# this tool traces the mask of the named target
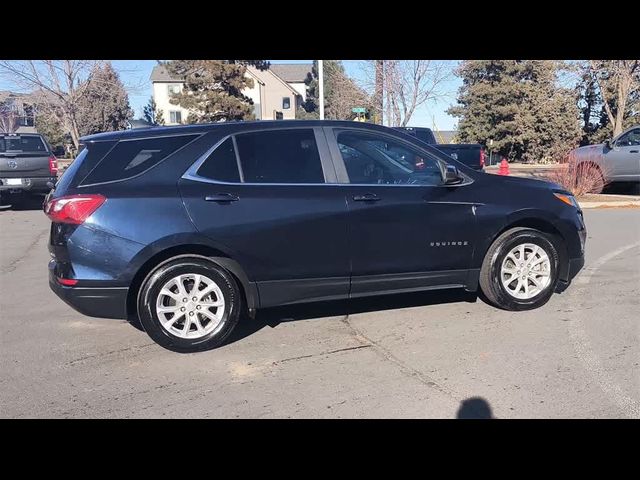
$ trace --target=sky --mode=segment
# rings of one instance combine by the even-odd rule
[[[135,112],[135,117],[141,117],[143,108],[151,96],[152,92],[150,77],[153,67],[157,64],[157,60],[112,60],[113,66],[119,73],[129,95],[130,103]],[[457,90],[462,83],[459,78],[455,77],[443,84],[443,90],[447,95],[445,99],[423,105],[415,112],[408,126],[419,126],[433,128],[435,124],[438,130],[455,130],[456,119],[446,114],[446,110],[455,103],[455,98]],[[365,76],[362,61],[352,60],[343,61],[347,74],[358,82],[362,82]],[[310,63],[312,60],[270,60],[271,63]],[[0,90],[15,90],[11,83],[4,79],[0,79]]]

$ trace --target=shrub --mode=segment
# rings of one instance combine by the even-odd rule
[[[577,196],[593,193],[601,193],[606,184],[604,172],[599,167],[592,163],[584,162],[578,163],[573,155],[570,154],[564,162],[551,172],[546,175],[547,179],[560,185]]]

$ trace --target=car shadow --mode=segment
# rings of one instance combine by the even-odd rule
[[[42,210],[45,195],[41,195],[20,195],[14,198],[11,198],[3,202],[3,210],[25,211]]]
[[[632,195],[636,195],[640,194],[640,184],[636,183],[613,183],[605,186],[602,193],[607,194]]]
[[[463,302],[475,303],[479,296],[474,292],[467,292],[462,289],[454,290],[439,290],[423,292],[383,295],[346,300],[318,302],[275,307],[258,310],[255,317],[243,316],[234,330],[224,344],[231,344],[251,335],[266,327],[274,328],[283,323],[363,313],[421,306]]]

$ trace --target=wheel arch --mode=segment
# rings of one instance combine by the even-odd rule
[[[517,216],[508,218],[502,228],[495,233],[484,247],[480,261],[483,261],[489,249],[500,236],[508,230],[515,228],[528,228],[540,231],[550,236],[558,252],[559,260],[559,278],[565,282],[569,276],[569,259],[567,241],[559,229],[554,224],[553,220],[540,216],[527,215],[525,216]]]
[[[195,242],[169,246],[159,250],[155,247],[152,254],[145,256],[144,260],[139,260],[138,266],[130,284],[127,299],[127,312],[129,316],[135,316],[139,291],[143,283],[150,273],[166,262],[182,257],[201,257],[213,262],[228,271],[237,281],[247,308],[252,312],[259,306],[258,292],[254,282],[250,281],[243,267],[226,252],[222,250],[207,244]]]

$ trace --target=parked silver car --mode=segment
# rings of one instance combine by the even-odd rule
[[[640,183],[640,126],[634,126],[613,139],[607,140],[602,144],[584,146],[571,151],[570,158],[574,157],[578,164],[596,168],[603,178],[603,184],[625,182]]]

